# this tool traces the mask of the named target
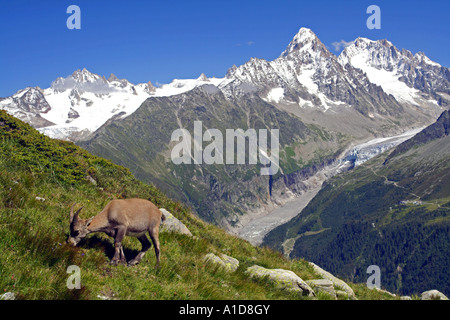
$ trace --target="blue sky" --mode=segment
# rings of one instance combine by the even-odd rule
[[[134,83],[151,81],[155,84],[167,83],[176,78],[196,78],[203,72],[209,77],[223,77],[231,66],[243,64],[252,57],[272,60],[278,57],[301,27],[307,27],[313,30],[324,44],[336,55],[332,42],[351,41],[360,36],[372,39],[388,39],[399,49],[404,48],[414,52],[423,51],[431,59],[445,66],[450,67],[449,22],[450,0],[412,1],[348,0],[344,1],[260,0],[219,1],[215,0],[167,1],[67,0],[16,0],[12,1],[0,0],[0,97],[6,97],[27,86],[39,86],[46,89],[59,76],[67,76],[77,69],[86,68],[90,71],[108,77],[111,72]],[[67,15],[66,10],[73,3],[81,8],[81,30],[69,30],[66,26]],[[374,4],[381,8],[381,30],[370,30],[366,27],[367,7]]]

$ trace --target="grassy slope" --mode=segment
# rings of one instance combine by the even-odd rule
[[[290,299],[295,297],[276,290],[268,283],[251,281],[244,273],[247,267],[256,264],[270,268],[283,268],[292,270],[305,280],[318,278],[303,259],[287,260],[278,253],[266,248],[257,248],[245,241],[229,235],[222,230],[195,217],[182,205],[168,198],[154,187],[143,183],[134,178],[128,170],[101,158],[96,157],[71,143],[49,139],[27,125],[0,110],[0,293],[13,291],[18,299],[97,299],[99,295],[119,299]],[[154,251],[149,251],[140,265],[131,268],[123,266],[112,267],[108,263],[113,251],[112,239],[103,234],[91,235],[77,248],[68,247],[65,243],[68,232],[69,207],[75,202],[85,206],[81,216],[88,217],[100,211],[110,199],[137,197],[149,199],[160,207],[164,207],[185,223],[196,238],[166,233],[160,234],[161,250],[161,269],[155,270]],[[225,253],[239,259],[240,266],[236,273],[229,274],[205,264],[202,259],[207,252]],[[81,290],[69,290],[66,286],[69,275],[66,271],[69,265],[78,265],[81,270]],[[352,285],[359,299],[379,299],[390,297],[379,292],[369,290],[361,285]],[[124,238],[125,253],[130,260],[141,247],[135,238]],[[96,186],[85,179],[88,174],[98,182]],[[35,197],[43,197],[46,201],[38,201]]]

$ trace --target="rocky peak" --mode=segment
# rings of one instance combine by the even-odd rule
[[[197,78],[197,80],[202,81],[208,82],[209,80],[204,73],[200,73],[202,74]]]
[[[77,70],[72,73],[71,78],[75,80],[77,82],[94,82],[102,79],[103,78],[98,75],[90,72],[85,68],[81,69],[83,70]]]
[[[116,81],[120,81],[119,80],[112,72],[107,80],[108,80],[108,82]]]
[[[153,85],[151,81],[148,81],[146,85],[147,86],[146,89],[147,93],[149,93],[150,94],[155,92],[156,91],[156,87]]]
[[[310,29],[302,27],[289,44],[285,51],[283,51],[280,57],[287,57],[296,53],[298,54],[304,52],[317,51],[321,51],[327,54],[330,54],[326,47]]]
[[[399,50],[390,42],[386,40],[379,40],[375,41],[364,38],[357,38],[351,46],[347,46],[338,57],[339,62],[344,66],[348,64],[360,69],[367,73],[371,73],[374,77],[372,80],[381,80],[381,76],[385,78],[386,86],[382,89],[388,92],[392,85],[386,83],[397,80],[405,83],[410,89],[410,95],[418,97],[414,90],[418,90],[426,94],[425,99],[434,99],[439,105],[444,106],[449,103],[441,93],[450,93],[450,73],[448,69],[429,59],[423,52],[419,52],[414,55],[409,51],[404,49]],[[380,73],[371,69],[372,67],[385,73]]]
[[[270,97],[274,91],[280,93],[277,98],[278,103],[285,98],[294,103],[301,101],[306,101],[310,104],[325,110],[338,104],[356,105],[358,100],[368,95],[373,97],[372,101],[378,101],[373,103],[366,103],[364,109],[371,109],[376,113],[382,113],[389,109],[399,107],[394,101],[390,101],[389,97],[372,84],[364,73],[350,65],[341,64],[336,56],[332,54],[310,29],[301,28],[278,59],[271,61],[256,58],[252,58],[244,64],[238,67],[233,66],[227,73],[227,78],[235,80],[229,86],[240,86],[245,83],[250,84],[257,89],[263,97]],[[357,42],[361,46],[365,43],[371,44],[371,40],[360,38]],[[390,42],[386,41],[381,44],[388,47]],[[356,106],[359,110],[360,106]]]
[[[234,72],[236,71],[237,67],[234,63],[232,67],[228,69],[226,76],[226,78],[232,78]]]
[[[17,105],[21,110],[27,111],[45,113],[51,109],[43,94],[41,89],[38,87],[28,87],[21,92],[25,92],[12,99]]]
[[[357,62],[366,64],[377,69],[384,69],[390,71],[394,70],[402,57],[402,53],[389,41],[384,39],[376,41],[359,37],[352,44],[343,50],[338,59],[342,65],[349,63],[353,64],[352,60],[360,59],[364,61],[357,61]]]

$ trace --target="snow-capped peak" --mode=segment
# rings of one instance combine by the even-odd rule
[[[317,41],[320,42],[314,32],[308,28],[302,27],[294,37],[292,41],[289,44],[285,51],[282,52],[281,56],[286,56],[293,52],[300,50],[302,51],[310,49]]]
[[[90,72],[85,68],[81,69],[83,70],[78,70],[74,71],[70,77],[75,80],[75,81],[80,83],[83,82],[95,82],[101,79],[102,79],[102,77],[96,74]]]
[[[382,87],[385,92],[394,96],[398,101],[416,105],[423,103],[421,100],[422,95],[420,91],[434,95],[439,91],[444,92],[449,89],[449,80],[445,73],[440,71],[440,65],[432,61],[422,53],[417,53],[413,56],[410,51],[403,49],[400,51],[389,41],[384,39],[375,41],[364,38],[357,38],[352,45],[346,47],[338,57],[339,62],[343,65],[349,64],[365,72],[371,82]]]
[[[316,39],[317,39],[317,37],[315,33],[310,29],[305,27],[301,27],[296,35],[294,36],[293,41],[299,42],[303,42],[312,41]]]
[[[99,75],[89,72],[85,67],[81,70],[76,70],[70,75],[65,78],[61,77],[52,82],[51,87],[54,91],[63,92],[67,90],[71,90],[75,89],[79,92],[94,92],[98,94],[106,94],[115,90],[109,85],[107,80],[103,77]]]
[[[365,59],[364,64],[368,64],[374,67],[392,70],[393,66],[396,62],[396,58],[402,54],[392,43],[386,40],[378,40],[376,41],[361,37],[359,37],[350,45],[345,48],[339,56],[338,59],[342,65],[350,63],[353,58],[364,55]]]

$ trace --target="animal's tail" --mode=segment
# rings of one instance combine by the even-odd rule
[[[164,222],[166,219],[166,217],[162,211],[161,213],[161,222]]]

